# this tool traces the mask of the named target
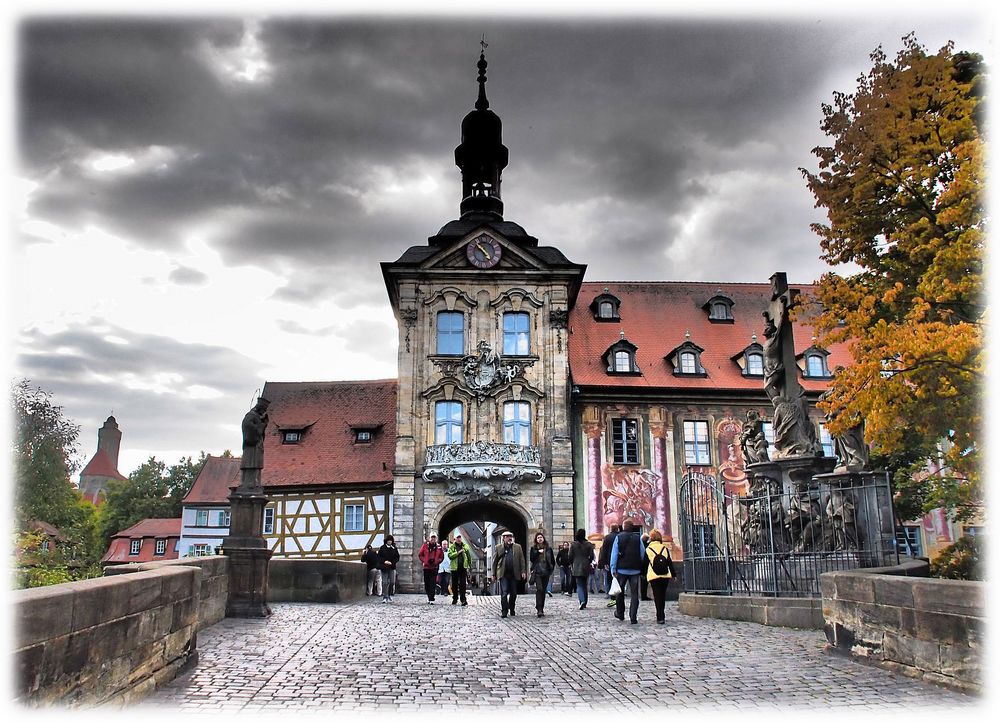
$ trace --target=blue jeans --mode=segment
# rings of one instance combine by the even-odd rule
[[[571,571],[568,567],[560,567],[560,577],[561,591],[565,593],[569,593],[573,586]]]
[[[518,585],[518,581],[514,578],[510,576],[502,576],[499,581],[500,583],[500,593],[501,611],[503,615],[507,615],[509,611],[514,611],[517,595]]]
[[[395,585],[396,569],[381,569],[382,593],[383,599],[389,599],[395,591],[394,587]]]
[[[578,599],[581,605],[585,605],[589,599],[587,586],[588,580],[586,576],[578,576],[573,577],[576,583],[576,588]]]

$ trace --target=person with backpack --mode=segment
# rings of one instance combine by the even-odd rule
[[[556,565],[555,556],[545,537],[544,533],[538,532],[535,536],[535,542],[530,551],[530,562],[531,574],[534,579],[536,594],[536,608],[538,617],[544,617],[544,607],[549,581]]]
[[[587,540],[585,530],[581,528],[576,531],[574,539],[569,548],[569,558],[572,575],[576,583],[577,594],[581,610],[586,609],[588,600],[588,579],[593,573],[594,551],[594,544]]]
[[[634,523],[630,520],[625,520],[623,529],[615,539],[611,554],[610,564],[613,575],[617,578],[623,592],[615,597],[615,617],[620,620],[624,619],[625,604],[624,600],[626,585],[630,596],[629,613],[630,622],[636,625],[639,602],[639,583],[645,551],[640,535],[634,531]]]
[[[662,540],[662,533],[655,529],[650,532],[649,546],[645,549],[645,555],[648,562],[648,569],[646,575],[649,587],[652,591],[657,624],[665,624],[665,615],[664,611],[668,582],[676,575],[669,550]]]

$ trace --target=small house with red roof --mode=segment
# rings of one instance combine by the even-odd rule
[[[241,458],[209,455],[188,493],[182,501],[182,523],[179,556],[205,556],[214,554],[228,534],[230,525],[230,513],[229,494],[239,483]]]
[[[108,550],[100,561],[106,564],[120,564],[178,559],[178,549],[181,533],[181,518],[167,519],[152,518],[142,520],[130,527],[117,533],[112,537]]]
[[[108,481],[113,480],[127,480],[118,470],[118,463],[122,434],[114,416],[109,416],[98,432],[98,448],[94,455],[81,472],[79,487],[84,499],[96,505],[102,504],[106,496]]]
[[[397,380],[292,383],[266,382],[262,395],[270,401],[269,420],[264,443],[263,489],[270,500],[264,510],[263,531],[275,556],[298,558],[332,557],[358,559],[367,544],[379,547],[390,527],[396,433]]]

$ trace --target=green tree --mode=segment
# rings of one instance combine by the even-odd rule
[[[839,434],[862,417],[866,422],[866,436],[876,454],[895,455],[911,448],[921,453],[911,464],[935,467],[924,477],[921,498],[925,510],[946,505],[960,520],[976,513],[981,505],[980,460],[982,424],[983,342],[983,265],[986,228],[982,192],[985,177],[981,131],[983,68],[979,55],[954,52],[951,44],[930,55],[911,34],[903,38],[903,47],[891,63],[880,48],[872,53],[873,68],[860,78],[853,94],[835,93],[833,105],[824,105],[822,128],[834,144],[813,149],[820,162],[816,173],[801,169],[819,207],[826,208],[828,223],[812,226],[820,236],[824,259],[832,265],[854,263],[862,269],[853,275],[825,274],[818,285],[823,310],[817,322],[820,344],[847,342],[854,364],[836,374],[823,409],[832,416],[830,431]]]
[[[176,464],[169,466],[152,456],[128,476],[128,480],[113,480],[109,482],[105,501],[99,512],[99,532],[105,548],[113,535],[145,518],[177,518],[181,516],[183,498],[188,492],[207,459],[207,455],[202,451],[195,462],[190,456],[182,458]]]
[[[15,478],[14,507],[16,524],[23,529],[30,520],[45,521],[61,529],[81,521],[82,512],[78,504],[79,496],[69,477],[79,467],[77,441],[80,427],[66,418],[61,407],[53,404],[51,394],[38,387],[32,387],[27,379],[13,384],[11,391],[11,401],[15,424],[13,463]]]

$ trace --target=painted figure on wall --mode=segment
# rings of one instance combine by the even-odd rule
[[[653,528],[657,503],[657,498],[660,494],[660,476],[649,469],[617,468],[611,465],[605,465],[602,471],[603,522],[606,529],[615,524],[622,524],[629,518],[635,524],[647,529]]]
[[[725,418],[716,425],[716,438],[718,446],[719,473],[724,481],[725,494],[745,496],[750,488],[745,469],[745,460],[740,442],[743,426],[741,422],[732,418]]]

